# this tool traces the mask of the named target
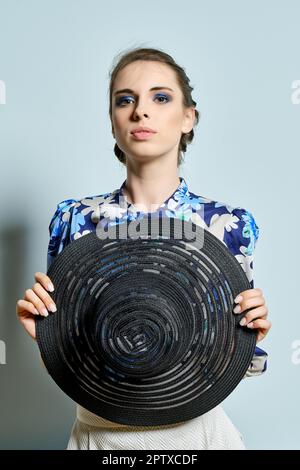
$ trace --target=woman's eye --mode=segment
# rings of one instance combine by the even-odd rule
[[[167,100],[168,102],[169,100],[169,98],[165,95],[160,95],[156,97],[158,98],[162,98]]]
[[[122,103],[128,104],[129,100],[133,99],[131,98],[133,97],[121,97],[120,99],[116,101],[116,105],[118,106],[122,106],[124,104]],[[169,97],[166,95],[156,95],[155,99],[162,99],[167,101],[159,101],[160,103],[164,103],[169,101]]]
[[[118,106],[122,105],[123,102],[130,100],[130,97],[124,97],[120,98],[120,99],[116,101],[116,105]]]

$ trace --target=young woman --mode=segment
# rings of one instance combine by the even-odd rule
[[[184,178],[177,175],[187,146],[193,139],[193,129],[199,118],[196,103],[191,97],[192,88],[183,68],[176,63],[171,56],[161,50],[149,48],[137,48],[124,53],[111,73],[110,90],[110,116],[113,135],[116,141],[114,151],[117,157],[126,167],[127,176],[120,188],[108,193],[91,196],[81,199],[67,199],[58,204],[49,226],[50,236],[47,264],[47,268],[68,243],[94,230],[99,222],[105,227],[113,220],[135,220],[149,213],[154,215],[160,212],[169,217],[182,217],[202,226],[221,240],[241,264],[251,284],[251,289],[242,292],[235,300],[237,304],[236,314],[252,308],[243,318],[245,328],[255,328],[257,332],[257,343],[265,337],[271,326],[262,290],[253,286],[253,251],[260,231],[251,213],[245,209],[208,199],[191,192]],[[141,449],[151,450],[168,449],[184,450],[213,449],[246,449],[242,435],[233,424],[220,405],[196,419],[165,426],[127,426],[109,421],[77,405],[77,414],[67,449],[104,449],[108,450]],[[48,293],[55,288],[46,274],[39,272],[35,274],[36,282],[17,303],[17,313],[20,321],[30,336],[35,340],[35,326],[34,315],[46,315],[50,312],[55,315],[56,307]],[[245,377],[265,373],[267,362],[267,353],[256,346],[254,357]]]

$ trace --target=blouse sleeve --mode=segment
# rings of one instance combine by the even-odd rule
[[[55,212],[50,222],[49,227],[49,236],[50,236],[47,255],[47,271],[55,258],[64,248],[71,240],[70,235],[71,219],[74,207],[77,201],[74,199],[66,199],[59,203],[58,204]]]
[[[259,228],[251,212],[239,207],[232,210],[232,215],[233,219],[229,231],[226,235],[234,253],[246,274],[252,288],[254,288],[253,269],[253,259],[254,251],[259,235]],[[253,358],[249,367],[244,377],[256,376],[264,373],[267,369],[267,360],[268,356],[267,352],[257,346],[256,346]]]

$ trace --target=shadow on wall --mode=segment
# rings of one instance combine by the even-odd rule
[[[1,340],[0,345],[0,449],[65,449],[75,417],[75,403],[62,392],[42,366],[37,344],[30,337],[23,328],[16,315],[16,303],[18,299],[23,298],[26,288],[31,288],[35,281],[33,273],[28,276],[26,268],[30,254],[28,248],[28,242],[31,231],[30,226],[16,225],[7,227],[0,232],[0,336]]]

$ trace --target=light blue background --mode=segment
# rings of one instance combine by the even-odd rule
[[[300,1],[239,1],[153,1],[147,4],[132,1],[60,0],[0,1],[0,79],[6,84],[6,104],[0,104],[1,205],[0,250],[0,339],[6,342],[6,364],[0,365],[0,449],[65,449],[75,414],[75,405],[56,385],[40,365],[37,346],[20,326],[15,313],[16,302],[33,283],[35,271],[46,272],[46,255],[48,243],[48,225],[59,201],[70,197],[78,198],[115,190],[126,177],[125,169],[113,154],[114,141],[108,114],[108,73],[117,54],[130,47],[158,47],[171,54],[190,77],[201,118],[181,172],[194,193],[251,210],[261,231],[254,259],[254,285],[263,289],[273,327],[269,336],[258,345],[269,352],[268,372],[263,376],[244,379],[223,404],[233,422],[242,433],[248,449],[300,449],[299,365],[292,362],[292,342],[300,338],[299,299],[299,188],[300,106],[291,102],[292,82],[300,79],[299,47],[300,41]]]

